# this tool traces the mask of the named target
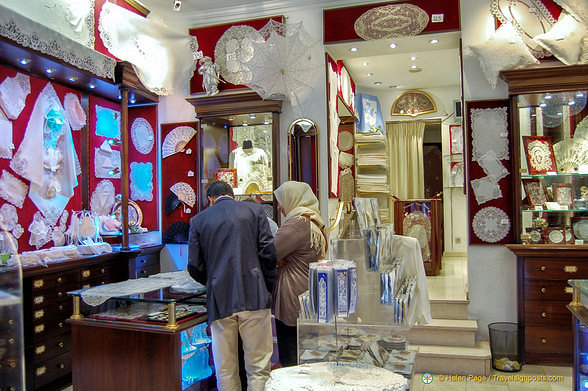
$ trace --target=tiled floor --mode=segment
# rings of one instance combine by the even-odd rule
[[[443,267],[440,274],[436,276],[427,276],[427,281],[430,300],[467,300],[467,286],[468,282],[467,269],[467,257],[444,257],[442,261]]]

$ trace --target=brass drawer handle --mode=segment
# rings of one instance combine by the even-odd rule
[[[41,345],[37,347],[36,346],[35,353],[37,355],[43,354],[46,350],[46,346],[45,345]]]
[[[33,283],[33,287],[38,289],[39,288],[43,287],[44,285],[44,280],[42,279],[38,279],[40,280],[35,280]]]
[[[578,270],[577,266],[571,266],[568,265],[564,266],[564,271],[568,273],[576,273]]]
[[[61,363],[58,365],[59,369],[64,369],[65,367],[65,365]]]
[[[34,327],[34,333],[37,334],[42,333],[45,329],[45,325],[43,324],[41,324]]]
[[[64,305],[59,305],[58,308],[59,311],[62,311],[64,307],[62,306]]]
[[[60,348],[63,348],[64,347],[64,343],[62,342],[60,342],[56,345]]]
[[[34,304],[40,304],[44,302],[44,296],[38,296],[33,299]]]
[[[105,269],[103,267],[101,270],[102,275],[103,274],[105,273]]]
[[[14,320],[10,319],[9,321],[8,319],[8,324],[10,325],[14,325]]]
[[[546,266],[541,266],[540,270],[543,271],[547,270],[546,269]]]
[[[140,263],[145,263],[146,261],[146,259],[142,259],[141,258]]]
[[[545,344],[547,341],[545,338],[542,338],[541,341],[541,343]]]
[[[38,310],[34,312],[34,319],[40,319],[44,317],[44,310],[42,309],[40,310]]]
[[[60,283],[64,282],[63,281],[63,280],[60,276],[58,279],[57,277],[57,282]]]
[[[82,273],[82,277],[85,278],[89,277],[91,273],[90,274],[90,270],[83,270]]]
[[[542,312],[541,315],[543,318],[547,317],[547,313],[546,312]]]
[[[573,294],[573,287],[565,287],[564,290],[565,293],[569,294]]]
[[[60,298],[63,296],[63,292],[58,292],[57,296]]]
[[[14,344],[15,340],[12,338],[11,338],[8,340],[9,344]]]
[[[37,376],[41,376],[45,374],[46,372],[46,368],[47,367],[43,366],[36,369],[35,374]]]
[[[546,288],[542,287],[544,288],[541,288],[541,292],[544,293],[546,292]]]
[[[58,325],[59,328],[63,328],[64,327],[64,323],[63,322],[59,322]]]

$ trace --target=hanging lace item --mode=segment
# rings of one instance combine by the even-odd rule
[[[414,210],[405,217],[403,221],[403,231],[406,236],[416,238],[419,242],[421,249],[422,257],[424,262],[430,262],[431,258],[429,243],[431,239],[431,222],[429,217],[423,212],[418,210]]]
[[[66,111],[70,126],[72,130],[79,130],[85,126],[87,118],[77,95],[73,93],[66,93],[64,100],[64,107]]]
[[[373,40],[398,37],[402,37],[418,35],[429,23],[429,17],[426,11],[419,7],[411,4],[396,4],[378,7],[371,9],[362,14],[354,23],[354,29],[358,36],[365,40]]]
[[[105,2],[100,13],[98,28],[102,39],[111,54],[132,64],[137,75],[145,87],[159,95],[169,95],[179,83],[191,78],[197,65],[196,60],[202,57],[202,53],[198,51],[198,45],[196,37],[176,32],[159,23],[136,14],[110,2]]]
[[[473,219],[472,224],[473,230],[475,234],[480,240],[491,243],[495,243],[506,237],[510,230],[510,220],[507,214],[499,208],[493,207],[485,207],[477,212]]]
[[[90,204],[91,211],[95,212],[99,216],[110,216],[110,213],[115,203],[115,190],[114,186],[111,181],[107,180],[102,180],[96,187],[92,194]]]
[[[14,77],[7,77],[0,85],[0,106],[5,112],[9,119],[16,119],[20,115],[26,104],[26,98],[31,91],[30,84],[30,76],[21,73],[19,73]]]
[[[14,149],[13,140],[13,131],[12,122],[4,117],[5,116],[0,115],[0,158],[11,159],[12,157],[12,150]]]
[[[142,154],[149,154],[153,148],[154,142],[154,133],[152,128],[150,124],[146,119],[139,117],[134,120],[131,126],[131,138],[134,146],[136,150]]]
[[[111,148],[111,152],[107,152],[100,148],[95,148],[94,166],[95,172],[95,176],[98,178],[108,179],[115,178],[120,178],[121,176],[120,167],[121,169],[121,156],[120,151],[112,150]]]
[[[509,172],[503,165],[497,157],[494,151],[488,151],[483,154],[478,162],[481,167],[486,174],[493,177],[498,181],[503,178],[507,176]]]
[[[0,209],[0,217],[3,224],[2,229],[8,231],[12,231],[15,227],[18,222],[18,217],[16,209],[13,205],[9,204],[4,204]]]
[[[12,231],[13,236],[17,239],[19,239],[22,235],[24,232],[24,230],[21,224],[16,224],[13,230]]]
[[[501,107],[490,109],[471,109],[470,114],[471,118],[472,136],[472,157],[473,161],[479,161],[484,154],[489,151],[493,151],[499,160],[509,160],[509,150],[507,112],[507,107]]]
[[[11,168],[17,173],[30,181],[29,197],[48,220],[49,225],[54,225],[59,218],[69,200],[74,194],[74,188],[78,185],[76,171],[76,155],[69,123],[63,117],[64,109],[51,83],[48,83],[38,96],[28,122],[25,135],[11,163]]]
[[[229,27],[218,40],[215,46],[214,57],[216,63],[220,68],[220,73],[224,80],[235,85],[241,85],[246,80],[251,80],[251,75],[247,68],[242,65],[242,63],[250,60],[254,53],[251,41],[264,41],[263,37],[254,27],[243,25]]]
[[[95,106],[96,116],[96,135],[114,139],[120,139],[120,120],[121,116],[120,111],[113,110],[102,106],[97,105]]]
[[[0,178],[0,197],[13,204],[20,208],[22,208],[27,193],[29,188],[27,184],[14,176],[4,169]]]
[[[51,227],[41,213],[42,212],[37,211],[34,215],[32,223],[29,225],[28,230],[30,233],[29,244],[36,247],[38,249],[47,243],[51,240]]]
[[[0,253],[18,253],[18,243],[14,236],[10,232],[6,231],[2,231],[0,234]]]
[[[130,165],[130,180],[131,200],[149,201],[153,201],[153,166],[151,162],[144,163],[132,162]]]
[[[348,166],[346,169],[342,170],[339,174],[339,180],[340,192],[339,197],[341,202],[352,202],[355,192],[355,182],[351,170]]]
[[[61,246],[65,245],[66,239],[65,234],[67,226],[67,220],[69,216],[69,212],[66,210],[64,210],[59,220],[59,224],[53,227],[51,233],[51,239],[55,246]]]
[[[502,197],[502,192],[499,185],[495,178],[490,176],[486,176],[486,177],[473,180],[470,182],[475,195],[476,200],[479,206],[480,205],[486,202],[494,199],[498,199]]]

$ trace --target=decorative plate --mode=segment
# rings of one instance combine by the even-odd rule
[[[152,128],[149,122],[145,119],[141,117],[137,117],[133,122],[131,128],[131,137],[133,144],[138,152],[142,154],[149,154],[153,148],[154,142],[154,133]]]
[[[547,235],[548,239],[550,243],[557,244],[564,243],[565,238],[564,234],[562,230],[558,228],[556,228],[550,230]]]
[[[338,147],[340,151],[346,151],[352,148],[354,143],[354,138],[352,134],[348,131],[343,131],[339,133],[338,138]]]
[[[477,212],[472,221],[473,231],[480,240],[491,243],[495,243],[505,238],[508,234],[510,230],[510,220],[507,214],[499,208],[493,207],[485,207]]]
[[[575,222],[573,225],[573,231],[576,238],[583,240],[588,240],[588,220],[582,220]]]
[[[214,53],[215,61],[219,66],[221,76],[228,82],[235,85],[240,85],[247,81],[251,80],[251,73],[241,64],[250,60],[254,54],[254,49],[251,42],[263,42],[264,40],[261,34],[253,27],[244,25],[237,25],[229,28],[219,39],[216,44]]]

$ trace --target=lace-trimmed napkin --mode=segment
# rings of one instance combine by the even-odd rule
[[[502,192],[499,185],[495,178],[489,176],[485,176],[487,177],[476,179],[471,181],[471,185],[473,189],[477,203],[480,205],[488,201],[501,198],[502,196]]]

